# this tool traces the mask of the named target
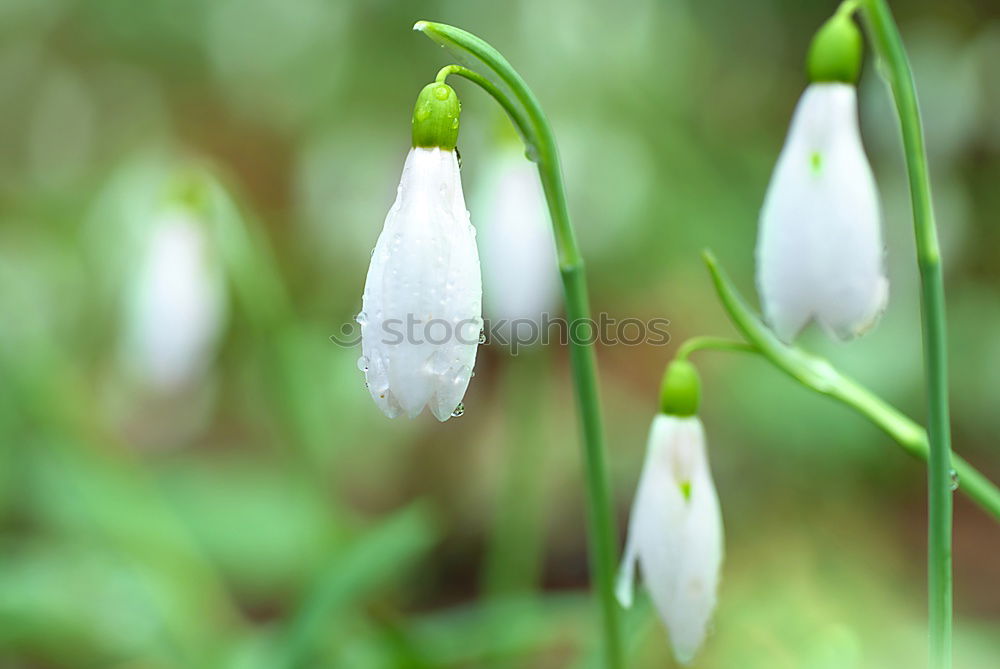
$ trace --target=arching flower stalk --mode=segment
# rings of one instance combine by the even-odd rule
[[[388,214],[374,250],[365,284],[362,311],[357,318],[361,326],[363,358],[359,361],[370,393],[379,408],[392,419],[402,413],[415,418],[426,406],[440,422],[463,412],[462,400],[472,375],[482,327],[482,289],[476,237],[464,199],[456,147],[459,124],[460,103],[453,89],[444,83],[431,83],[420,92],[413,115],[413,146],[407,156],[394,204]]]
[[[878,194],[873,174],[865,154],[858,125],[856,83],[860,67],[861,35],[848,15],[837,13],[817,34],[809,55],[810,84],[797,105],[786,142],[777,163],[762,207],[757,252],[757,282],[766,319],[782,341],[790,342],[812,318],[829,333],[841,339],[853,339],[873,326],[884,309],[888,298],[888,282],[885,275]]]
[[[447,65],[438,72],[436,83],[420,95],[433,105],[447,106],[450,94],[438,99],[439,91],[451,91],[443,82],[452,74],[470,80],[491,96],[505,110],[525,143],[526,155],[535,162],[550,216],[569,327],[583,336],[568,345],[582,438],[590,554],[601,615],[604,660],[608,669],[621,669],[624,665],[618,606],[614,595],[614,574],[616,558],[616,535],[607,470],[593,341],[585,341],[592,326],[583,261],[570,220],[562,171],[554,134],[535,94],[503,55],[485,41],[465,31],[445,24],[419,21],[413,27],[435,41],[455,50],[487,74],[459,65]],[[441,397],[460,398],[467,383],[465,365],[470,371],[475,354],[475,345],[457,344],[435,362],[425,349],[409,355],[390,346],[384,347],[363,330],[365,352],[382,353],[388,367],[373,371],[373,359],[365,364],[369,380],[385,378],[379,385],[383,390],[372,388],[375,399],[389,415],[418,412],[425,397],[441,412],[448,406]],[[456,98],[452,113],[446,107],[422,116],[420,100],[414,120],[414,148],[437,147],[444,151],[453,150],[458,128],[458,106]],[[377,322],[385,323],[398,312],[403,299],[391,309],[385,298],[395,286],[385,273],[391,263],[380,269],[373,264],[366,287],[366,308],[370,303],[378,313]],[[456,317],[480,319],[478,260],[475,270],[456,272],[457,278],[467,278],[475,290],[464,290],[450,308]],[[404,373],[418,377],[399,382],[397,356],[409,365],[418,361],[432,361],[426,374]],[[467,250],[469,259],[476,250],[470,239],[467,243],[453,242],[455,251]],[[420,273],[419,285],[409,286],[411,292],[439,280]],[[447,380],[452,378],[451,395],[442,394]],[[364,313],[365,329],[376,325]],[[400,204],[407,199],[401,193]]]
[[[975,499],[995,515],[1000,507],[1000,493],[992,483],[951,452],[947,351],[947,325],[941,253],[938,242],[923,129],[913,75],[899,30],[886,0],[843,0],[834,17],[818,32],[809,55],[810,87],[801,101],[765,200],[757,249],[757,281],[766,320],[783,343],[755,327],[712,259],[708,259],[724,305],[759,352],[806,386],[850,404],[896,438],[906,449],[928,461],[928,551],[929,665],[935,669],[949,669],[952,655],[952,476],[960,467]],[[919,271],[927,414],[926,437],[873,394],[841,376],[828,362],[786,345],[810,319],[816,319],[825,329],[845,339],[871,328],[885,305],[888,290],[883,267],[877,193],[857,130],[854,86],[860,69],[861,36],[850,15],[860,12],[890,88],[899,122],[912,208],[917,263]]]
[[[616,591],[620,603],[627,608],[632,605],[635,565],[639,566],[656,609],[667,628],[675,657],[682,664],[690,663],[704,642],[714,609],[723,553],[723,531],[720,507],[709,467],[703,426],[696,413],[699,399],[699,380],[693,365],[685,360],[675,360],[667,368],[661,393],[661,412],[654,418],[649,437],[645,461],[631,512],[628,536]]]

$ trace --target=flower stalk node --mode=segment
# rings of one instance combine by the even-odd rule
[[[820,27],[812,41],[807,58],[807,70],[810,82],[838,82],[856,84],[859,78],[861,65],[863,44],[860,30],[848,12],[839,11]]]
[[[700,400],[700,380],[697,370],[691,362],[683,359],[675,359],[667,367],[662,380],[660,395],[660,411],[664,414],[684,417],[696,415]]]
[[[412,143],[414,148],[441,148],[447,150],[455,149],[459,132],[461,104],[454,90],[446,83],[437,81],[425,86],[418,96],[414,109],[412,120]]]

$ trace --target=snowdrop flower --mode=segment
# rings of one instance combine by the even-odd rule
[[[150,387],[163,392],[175,391],[196,380],[214,354],[226,318],[227,304],[223,273],[201,222],[184,208],[165,211],[154,223],[128,305],[125,341],[126,358]]]
[[[847,14],[837,14],[817,34],[809,55],[810,84],[798,103],[785,144],[774,170],[761,213],[757,251],[757,285],[766,319],[780,339],[790,342],[812,318],[826,331],[841,339],[850,339],[872,328],[884,309],[888,298],[888,283],[885,273],[879,201],[875,180],[863,148],[858,125],[856,82],[860,66],[861,38],[857,28]]]
[[[486,291],[485,311],[491,322],[499,325],[499,332],[507,339],[525,335],[523,323],[534,324],[535,332],[544,314],[550,313],[558,306],[559,278],[553,260],[556,254],[545,201],[536,166],[525,160],[521,151],[509,149],[501,151],[500,156],[477,190],[480,209],[484,214],[479,223],[483,265],[483,279]]]
[[[413,118],[413,146],[407,157],[395,201],[388,214],[374,250],[365,285],[362,310],[357,319],[361,325],[363,357],[359,360],[370,393],[379,408],[392,419],[403,412],[413,419],[426,406],[440,422],[464,411],[461,402],[471,378],[482,327],[482,288],[475,232],[465,205],[456,150],[460,105],[454,91],[443,82],[425,86],[418,99]]]
[[[657,612],[666,626],[676,659],[683,664],[691,662],[704,641],[716,602],[716,595],[723,552],[723,529],[719,503],[709,468],[702,424],[696,414],[698,398],[698,378],[693,366],[687,361],[675,361],[668,367],[661,396],[661,413],[655,417],[650,431],[645,462],[631,512],[628,536],[617,588],[618,601],[626,608],[632,605],[635,565],[639,566]]]

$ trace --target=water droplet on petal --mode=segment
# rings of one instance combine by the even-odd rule
[[[481,345],[486,343],[487,341],[487,336],[484,330],[482,328],[479,333],[478,343]]]
[[[445,374],[450,369],[450,361],[447,355],[441,351],[437,351],[425,362],[425,370],[429,373],[435,376],[440,376]]]
[[[365,312],[361,310],[355,317],[355,321],[360,325],[365,325],[367,322],[367,316]]]
[[[368,361],[369,368],[366,372],[367,382],[371,390],[375,393],[384,394],[389,388],[389,380],[386,362],[380,355],[377,354]]]
[[[358,358],[357,363],[358,369],[363,372],[368,372],[368,360],[366,356],[362,356]]]
[[[452,412],[451,415],[453,417],[459,417],[463,415],[465,411],[464,403],[460,402],[459,403]]]

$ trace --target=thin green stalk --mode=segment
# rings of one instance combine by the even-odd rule
[[[511,432],[506,435],[501,477],[492,536],[483,576],[483,587],[488,597],[501,599],[535,590],[538,584],[545,521],[544,504],[546,453],[540,447],[544,442],[544,401],[550,391],[547,382],[546,352],[542,349],[513,356],[505,364],[506,409],[511,417]]]
[[[489,93],[501,106],[509,116],[522,137],[530,137],[531,127],[523,111],[513,103],[507,95],[492,81],[475,71],[460,65],[452,64],[441,68],[436,77],[437,82],[444,83],[449,75],[454,75],[462,77],[476,84]]]
[[[837,400],[863,415],[889,435],[912,456],[928,461],[931,453],[926,431],[918,424],[866,388],[838,371],[825,359],[781,342],[751,311],[710,252],[704,254],[721,302],[733,322],[750,344],[749,349],[735,346],[730,341],[707,337],[693,339],[681,347],[687,348],[689,353],[702,348],[751,351],[758,353],[806,387]],[[956,455],[953,459],[959,489],[1000,522],[1000,489],[965,460]],[[953,483],[949,472],[949,486]]]
[[[413,27],[439,43],[472,56],[489,68],[512,93],[523,109],[523,126],[519,116],[511,116],[524,135],[528,154],[537,164],[553,227],[570,331],[570,358],[582,431],[586,482],[589,550],[602,611],[606,664],[609,669],[618,669],[623,666],[618,604],[613,593],[617,558],[617,535],[606,465],[602,415],[599,401],[595,352],[589,336],[592,325],[583,261],[569,217],[560,161],[553,132],[537,99],[523,79],[497,50],[481,39],[463,30],[443,24],[420,21]],[[503,107],[504,101],[495,95],[496,86],[484,87]]]
[[[947,332],[942,269],[931,197],[930,181],[921,120],[912,73],[899,31],[885,0],[861,0],[859,4],[875,50],[885,65],[884,71],[891,88],[900,124],[912,204],[918,263],[921,276],[921,292],[930,457],[928,461],[929,557],[930,662],[932,667],[946,669],[951,666],[952,606],[952,499],[950,487],[951,456],[947,366]]]
[[[700,350],[722,350],[742,352],[757,352],[757,349],[751,344],[741,341],[718,337],[708,336],[698,336],[686,340],[679,348],[675,356],[677,360],[685,360],[693,353]]]

